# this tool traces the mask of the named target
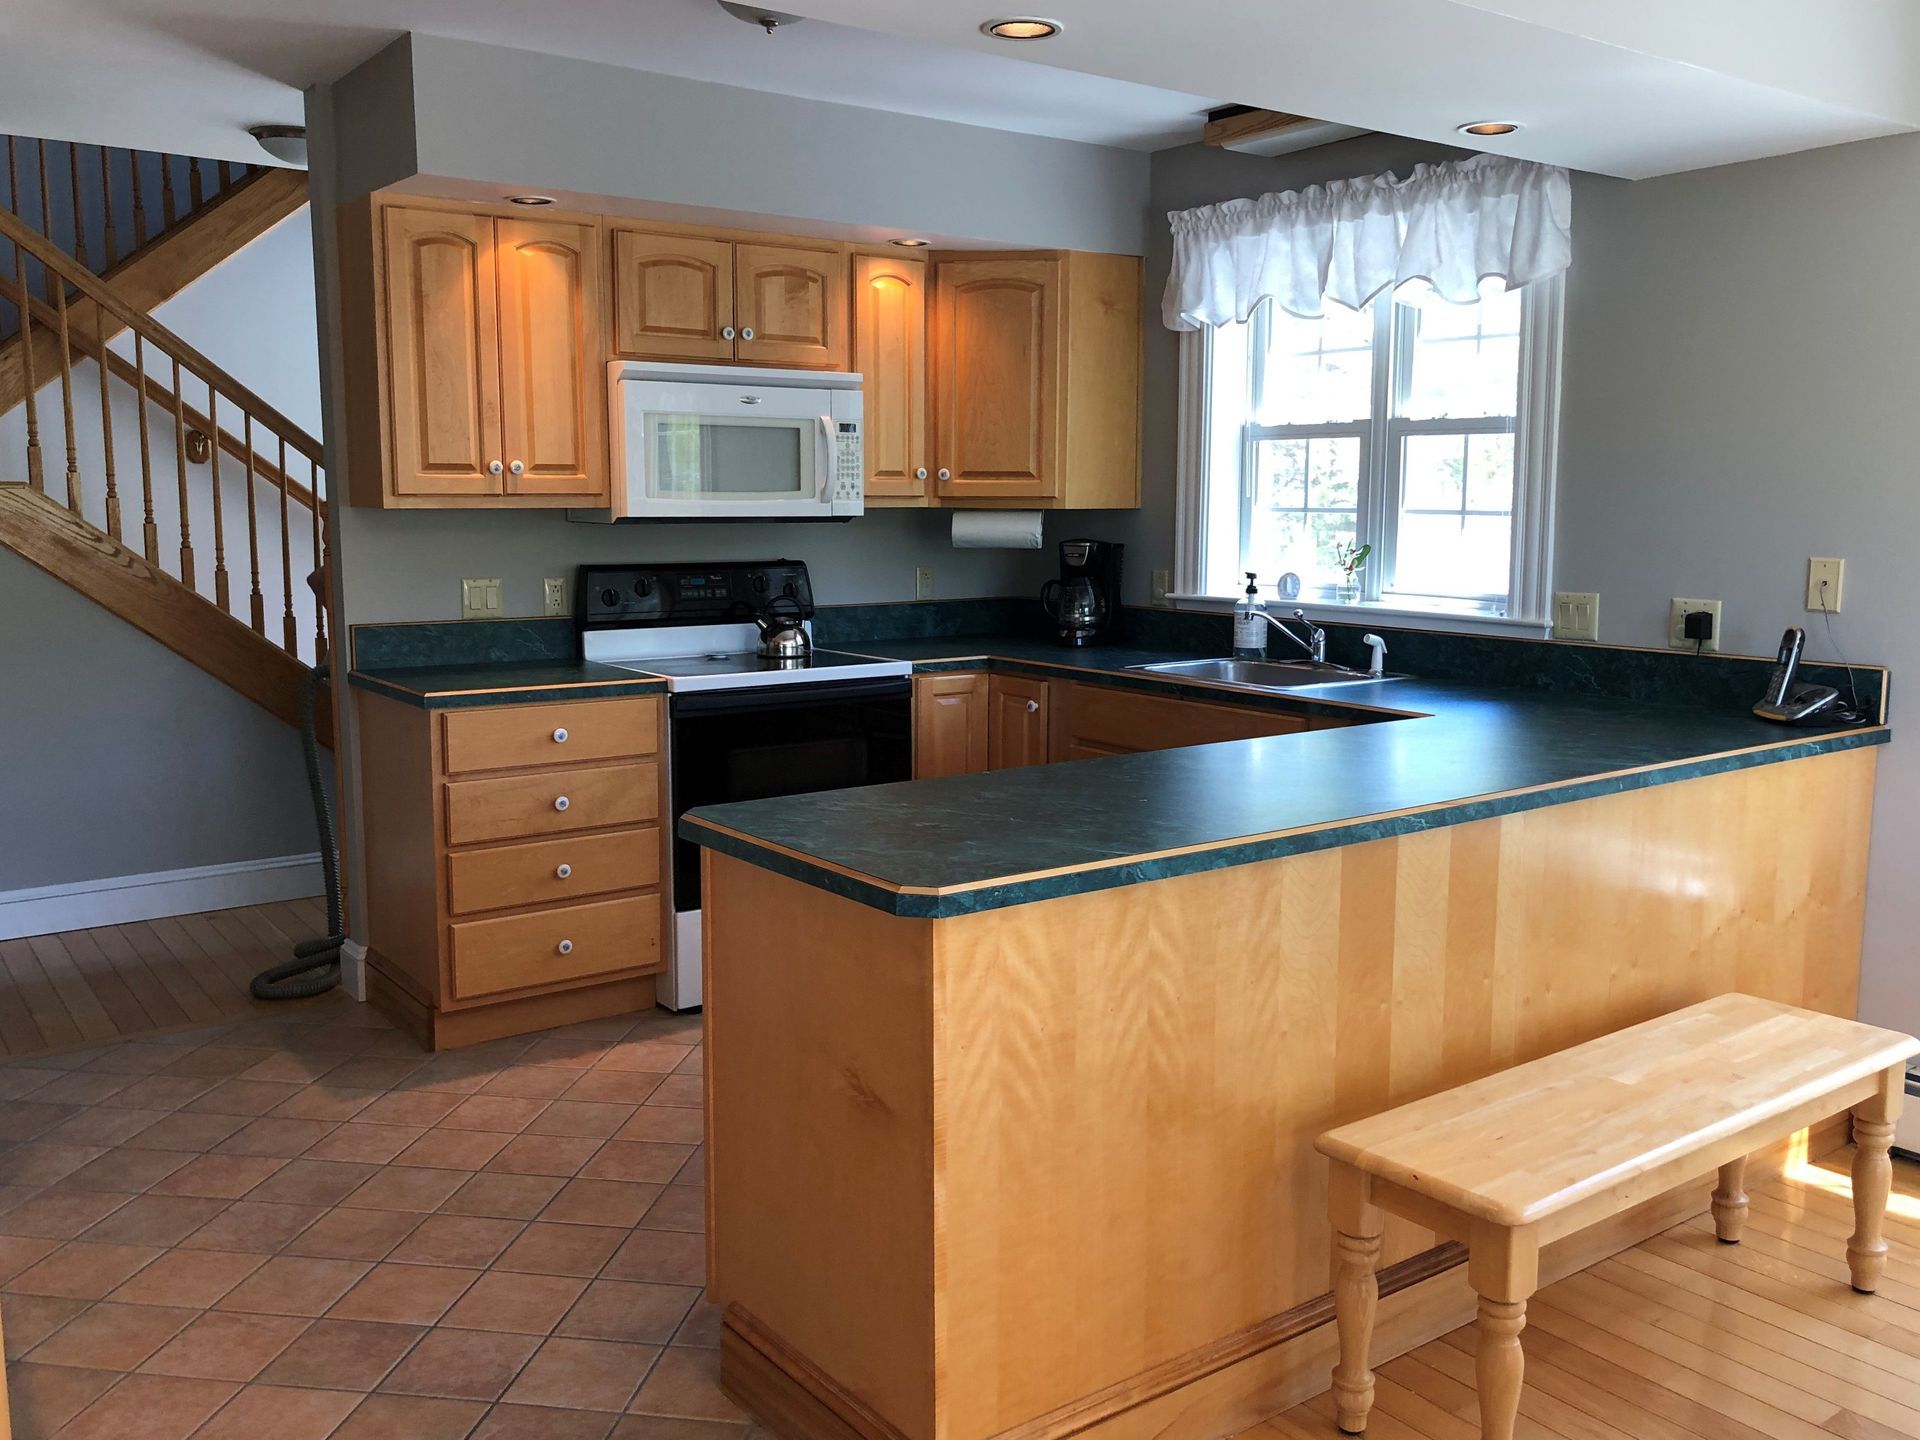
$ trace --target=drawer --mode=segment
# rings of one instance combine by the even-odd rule
[[[616,891],[660,885],[660,835],[656,826],[452,852],[447,858],[450,913],[456,915],[537,904],[556,904]]]
[[[454,923],[451,927],[452,995],[457,1000],[469,1000],[498,993],[656,967],[660,957],[661,899],[651,895],[547,908],[516,915]]]
[[[450,845],[538,836],[550,833],[644,823],[658,818],[658,769],[653,762],[577,768],[446,783],[446,843]]]
[[[446,712],[443,717],[444,767],[449,774],[550,764],[586,762],[654,755],[659,743],[660,701],[652,696],[620,699],[509,706]]]

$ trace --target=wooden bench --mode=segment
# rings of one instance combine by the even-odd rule
[[[1317,1143],[1332,1162],[1330,1210],[1335,1246],[1334,1287],[1339,1354],[1332,1381],[1340,1430],[1363,1433],[1375,1392],[1369,1359],[1385,1211],[1469,1246],[1468,1279],[1479,1298],[1477,1376],[1483,1438],[1511,1440],[1523,1379],[1522,1331],[1543,1245],[1619,1213],[1718,1168],[1711,1208],[1720,1240],[1737,1244],[1747,1210],[1745,1157],[1845,1109],[1853,1112],[1855,1230],[1846,1250],[1854,1289],[1872,1293],[1885,1269],[1884,1215],[1891,1186],[1890,1143],[1903,1096],[1903,1066],[1920,1048],[1914,1037],[1739,994],[1729,994],[1324,1134]]]

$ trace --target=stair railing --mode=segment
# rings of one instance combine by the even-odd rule
[[[295,588],[325,562],[323,451],[319,441],[146,312],[120,299],[111,285],[8,210],[0,207],[0,241],[12,242],[12,274],[0,274],[0,297],[14,304],[20,316],[19,355],[25,374],[21,459],[0,451],[0,480],[20,478],[13,466],[23,462],[26,482],[121,544],[124,502],[115,421],[136,429],[141,519],[138,549],[150,564],[179,580],[298,659],[310,661],[326,652],[325,609],[312,605],[311,649],[302,641]],[[228,558],[228,523],[246,525],[245,604],[236,604]],[[196,511],[211,515],[211,576],[202,577],[193,533]],[[51,443],[41,390],[60,408]],[[269,589],[277,590],[278,626],[268,623]],[[0,439],[11,451],[13,432],[0,425]],[[235,483],[244,487],[244,506],[233,503]],[[83,371],[91,364],[98,396]],[[49,458],[59,469],[50,489]]]

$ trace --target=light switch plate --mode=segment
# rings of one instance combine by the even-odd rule
[[[549,617],[565,617],[569,612],[567,580],[563,577],[547,577],[544,581],[544,614]]]
[[[1806,608],[1809,612],[1835,614],[1840,613],[1842,606],[1845,560],[1841,558],[1823,557],[1809,557]],[[1826,592],[1822,593],[1822,581],[1826,582]]]
[[[1670,600],[1669,627],[1669,644],[1671,648],[1693,650],[1697,648],[1707,654],[1720,651],[1723,633],[1720,601],[1676,597]],[[1685,617],[1695,611],[1707,611],[1713,618],[1713,636],[1702,643],[1686,638],[1684,631]]]
[[[915,571],[915,600],[930,600],[934,598],[934,571],[929,567],[918,567]]]
[[[1168,605],[1168,595],[1170,588],[1170,572],[1164,568],[1151,571],[1151,604],[1160,607]]]
[[[1555,592],[1552,639],[1566,641],[1598,641],[1599,594],[1595,592]]]
[[[501,579],[497,578],[462,578],[461,619],[499,619],[502,613],[501,596]]]

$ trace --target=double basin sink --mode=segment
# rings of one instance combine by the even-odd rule
[[[1370,683],[1405,677],[1395,674],[1374,675],[1328,662],[1304,661],[1294,662],[1230,659],[1200,659],[1194,660],[1151,663],[1128,667],[1137,671],[1186,677],[1274,692]]]

